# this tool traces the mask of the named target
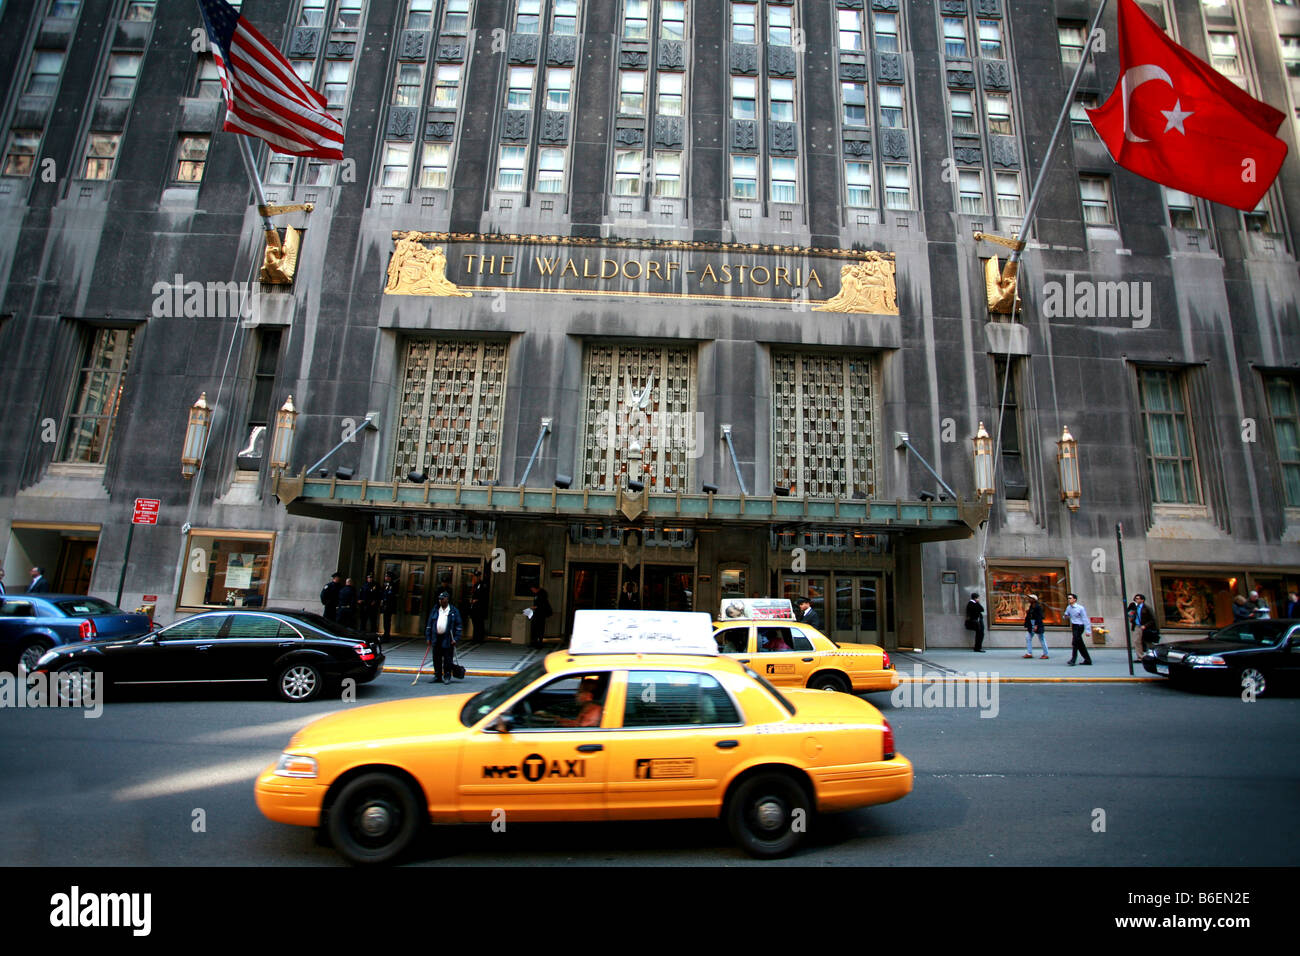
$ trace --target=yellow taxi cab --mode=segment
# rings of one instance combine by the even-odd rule
[[[358,864],[390,862],[402,855],[427,823],[722,818],[743,850],[760,857],[784,856],[803,842],[813,815],[899,800],[913,789],[913,765],[894,749],[893,731],[878,709],[856,697],[798,689],[782,692],[753,671],[716,651],[709,614],[638,611],[578,611],[570,648],[554,652],[515,675],[474,695],[437,696],[371,705],[321,718],[296,733],[278,760],[262,772],[254,785],[258,809],[273,821],[322,828],[345,859]]]
[[[778,603],[790,607],[788,600],[764,599],[757,619],[735,619],[734,615],[744,613],[740,606],[751,602],[734,602],[724,609],[724,619],[715,623],[715,637],[720,652],[749,666],[778,687],[801,687],[848,692],[884,691],[895,689],[900,681],[887,652],[875,644],[835,643],[811,625],[795,620],[792,608],[787,615],[782,608],[768,607]]]

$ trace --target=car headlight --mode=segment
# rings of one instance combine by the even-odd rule
[[[1197,655],[1188,655],[1185,659],[1185,663],[1195,666],[1213,666],[1222,667],[1226,666],[1226,662],[1221,656]]]
[[[314,758],[287,753],[282,753],[274,771],[275,775],[303,778],[315,778],[319,772],[317,762]]]

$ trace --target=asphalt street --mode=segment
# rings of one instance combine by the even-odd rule
[[[790,860],[758,864],[734,847],[721,825],[710,821],[601,824],[508,824],[504,833],[483,826],[438,828],[420,849],[415,865],[831,865],[1293,866],[1300,863],[1300,698],[1243,700],[1183,692],[1161,684],[1000,685],[996,718],[982,718],[977,708],[893,706],[889,694],[867,695],[892,721],[899,750],[915,762],[915,792],[897,803],[820,819],[807,849]],[[360,688],[355,705],[332,700],[305,705],[280,704],[259,689],[136,692],[108,703],[99,719],[86,719],[79,710],[0,710],[0,865],[346,865],[306,829],[275,824],[263,818],[254,805],[251,782],[301,725],[322,714],[378,701],[482,689],[496,679],[475,677],[449,688],[390,674]]]

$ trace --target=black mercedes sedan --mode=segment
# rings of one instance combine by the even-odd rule
[[[283,701],[306,702],[339,688],[345,678],[368,683],[379,673],[384,657],[377,636],[361,634],[308,611],[272,609],[234,609],[200,613],[149,634],[135,637],[96,641],[55,648],[40,658],[32,672],[60,675],[61,686],[77,685],[87,692],[86,682],[102,680],[106,686],[235,682],[269,682]]]
[[[1142,659],[1143,668],[1149,673],[1166,676],[1174,683],[1192,684],[1240,692],[1250,689],[1254,696],[1300,687],[1300,620],[1268,619],[1245,621],[1228,626],[1204,639],[1159,644],[1148,650]]]

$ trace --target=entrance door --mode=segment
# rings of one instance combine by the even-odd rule
[[[613,609],[618,607],[620,583],[620,566],[616,563],[590,562],[570,564],[568,578],[570,585],[566,610],[566,633],[572,633],[573,612],[584,609]]]
[[[827,631],[833,640],[842,642],[880,644],[883,592],[880,575],[840,575],[835,577],[834,609],[832,626],[834,632]]]
[[[390,572],[395,573],[399,588],[398,606],[392,622],[393,635],[418,635],[423,634],[426,592],[427,558],[414,559],[393,557],[386,557],[381,560],[381,576]]]
[[[643,609],[663,611],[694,611],[694,568],[690,566],[657,565],[647,564],[644,568],[644,579],[641,605]]]
[[[88,593],[89,586],[97,549],[97,540],[70,539],[65,538],[62,543],[61,551],[55,577],[53,590],[58,593],[83,595]]]
[[[464,627],[469,628],[469,611],[473,572],[480,570],[479,563],[455,562],[435,559],[433,586],[429,595],[430,601],[430,611],[437,599],[437,595],[445,590],[451,595],[450,603],[456,606],[460,612]]]

